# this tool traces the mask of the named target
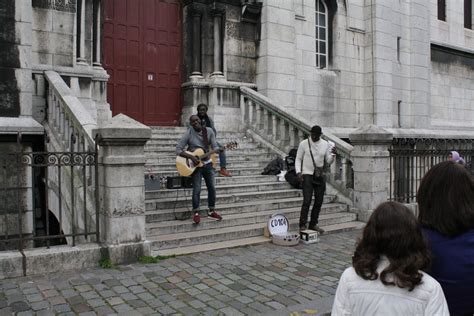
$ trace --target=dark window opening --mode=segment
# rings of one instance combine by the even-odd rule
[[[438,20],[446,21],[446,0],[438,0]]]
[[[472,18],[473,14],[472,7],[472,0],[464,0],[464,27],[470,29],[472,29]]]

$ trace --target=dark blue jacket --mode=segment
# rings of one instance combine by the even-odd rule
[[[431,248],[433,256],[433,263],[430,271],[426,271],[441,284],[448,304],[451,315],[470,315],[474,314],[474,228],[460,235],[451,238],[441,234],[436,231],[424,228],[423,230]]]

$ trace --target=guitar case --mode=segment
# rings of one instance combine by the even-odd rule
[[[277,245],[286,246],[293,246],[298,244],[300,240],[300,235],[295,232],[288,232],[289,224],[288,220],[285,215],[279,214],[274,214],[269,218],[268,223],[268,230],[271,236],[272,242]]]

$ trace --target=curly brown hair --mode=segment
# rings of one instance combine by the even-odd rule
[[[363,231],[362,237],[358,243],[352,260],[353,266],[357,274],[364,279],[369,280],[375,280],[380,277],[381,282],[386,285],[395,285],[401,288],[407,288],[410,292],[421,283],[423,274],[418,270],[426,269],[431,263],[431,257],[425,241],[423,237],[419,223],[413,213],[405,206],[397,202],[386,202],[379,205],[372,214]],[[379,275],[377,268],[382,255],[387,257],[390,263]]]

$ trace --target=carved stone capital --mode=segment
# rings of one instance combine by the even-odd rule
[[[209,5],[210,9],[210,11],[211,15],[216,16],[223,16],[225,12],[225,6],[221,3],[219,3],[215,1]]]

